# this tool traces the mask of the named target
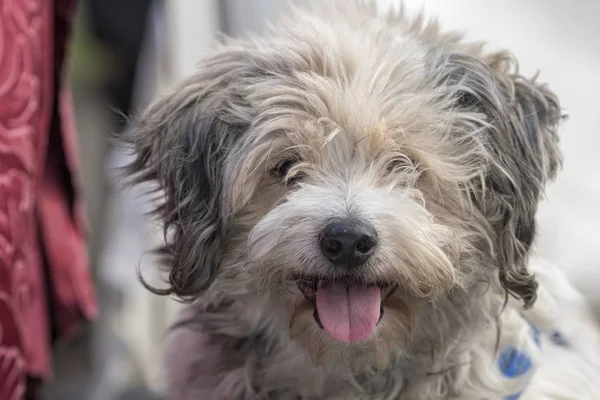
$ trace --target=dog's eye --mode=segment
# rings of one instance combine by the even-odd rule
[[[410,158],[406,156],[396,157],[392,159],[387,163],[386,168],[388,173],[398,172],[405,169],[414,168],[415,162]]]
[[[460,91],[455,95],[456,105],[459,107],[465,109],[477,108],[480,104],[480,101],[476,94],[469,92],[464,91]]]
[[[281,160],[277,163],[273,169],[273,172],[277,178],[285,179],[292,167],[296,165],[300,160],[296,157],[292,157]]]

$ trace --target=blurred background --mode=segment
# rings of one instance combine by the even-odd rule
[[[90,226],[90,254],[102,312],[100,320],[75,342],[56,348],[55,379],[47,388],[47,398],[54,400],[162,399],[164,394],[164,381],[161,369],[162,334],[179,306],[175,301],[151,295],[138,283],[135,267],[140,267],[146,277],[152,279],[154,267],[145,252],[161,242],[161,229],[143,215],[149,208],[139,196],[141,188],[126,191],[114,169],[127,162],[127,155],[114,148],[109,141],[112,132],[118,132],[125,124],[124,116],[144,107],[158,93],[194,70],[196,64],[213,46],[220,31],[232,37],[262,31],[284,6],[281,0],[81,0],[69,69],[74,96],[83,170],[83,182]],[[534,75],[539,68],[542,77],[559,96],[570,118],[562,130],[565,167],[558,180],[550,186],[539,214],[540,230],[537,252],[565,269],[574,282],[600,310],[600,196],[600,114],[596,97],[600,90],[600,46],[596,43],[600,33],[600,1],[529,0],[478,1],[474,0],[405,0],[410,11],[425,10],[428,16],[439,18],[446,29],[465,30],[469,38],[483,40],[512,51],[520,61],[524,75]],[[380,0],[382,7],[394,6],[398,1]]]

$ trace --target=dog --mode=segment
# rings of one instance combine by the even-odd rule
[[[149,289],[190,302],[173,328],[166,357],[171,396],[176,399],[528,399],[559,398],[599,399],[600,343],[597,325],[582,299],[554,266],[529,260],[535,236],[535,213],[546,183],[554,178],[561,165],[558,128],[564,117],[558,98],[546,85],[520,75],[513,55],[441,30],[421,16],[409,18],[404,11],[380,13],[373,2],[333,1],[291,10],[264,36],[239,40],[227,39],[189,78],[155,102],[135,120],[124,138],[136,156],[129,169],[135,183],[153,182],[160,202],[155,211],[163,223],[166,245],[160,250],[168,287]]]

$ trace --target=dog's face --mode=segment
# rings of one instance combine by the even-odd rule
[[[302,342],[319,361],[351,348],[368,349],[382,363],[392,346],[410,341],[425,305],[482,282],[507,291],[530,305],[535,299],[536,283],[526,270],[527,253],[534,237],[534,215],[544,183],[553,176],[560,162],[555,128],[561,116],[557,100],[546,88],[516,75],[511,59],[503,53],[483,54],[479,47],[462,44],[458,39],[398,21],[367,19],[356,25],[356,15],[330,23],[315,17],[298,18],[266,40],[228,44],[204,63],[199,72],[152,106],[139,120],[131,138],[138,156],[132,167],[141,180],[157,180],[166,197],[160,210],[170,237],[168,247],[171,288],[166,292],[185,297],[198,297],[211,286],[269,298],[267,304],[289,310],[284,325],[289,327],[291,337]]]

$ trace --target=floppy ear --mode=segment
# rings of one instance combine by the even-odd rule
[[[135,160],[127,167],[135,183],[147,181],[157,183],[160,205],[154,209],[164,224],[165,246],[159,250],[168,273],[168,288],[163,290],[149,288],[156,293],[166,295],[173,294],[183,299],[192,299],[202,293],[212,282],[218,270],[222,255],[224,240],[222,190],[225,161],[250,121],[243,112],[245,108],[243,97],[238,93],[240,82],[250,73],[233,54],[224,52],[205,63],[202,70],[182,83],[173,91],[155,102],[133,123],[124,140],[134,151]]]
[[[495,254],[500,270],[499,275],[500,281],[507,292],[523,300],[526,307],[531,306],[536,299],[537,281],[527,270],[528,254],[534,239],[536,229],[535,216],[546,182],[554,177],[561,163],[561,156],[558,146],[557,127],[562,118],[560,106],[557,97],[544,85],[537,83],[535,78],[527,79],[519,75],[517,64],[509,53],[499,52],[483,58],[466,55],[454,55],[449,59],[455,80],[468,90],[459,93],[458,106],[486,113],[485,143],[489,163],[485,177],[478,190],[473,196],[494,232]]]

